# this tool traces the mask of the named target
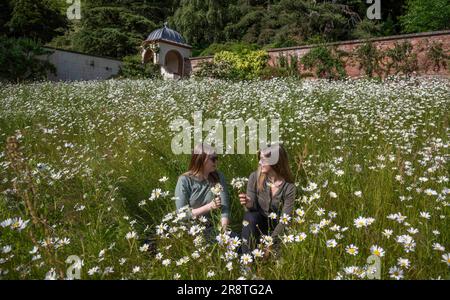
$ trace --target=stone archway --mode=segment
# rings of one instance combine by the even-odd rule
[[[165,57],[165,63],[164,65],[167,72],[182,77],[183,73],[183,58],[181,54],[177,51],[175,50],[172,50],[168,51]]]

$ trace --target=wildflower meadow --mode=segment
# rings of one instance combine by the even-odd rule
[[[117,80],[63,83],[0,84],[0,279],[344,279],[450,279],[449,166],[449,131],[450,81],[444,78],[396,78],[379,81],[356,79],[330,82],[323,80],[278,79],[235,82],[193,78],[179,81],[144,80]],[[297,188],[296,206],[292,215],[270,216],[288,225],[282,236],[281,245],[266,259],[262,250],[275,242],[268,236],[262,236],[260,246],[250,254],[239,255],[240,238],[227,231],[219,233],[214,241],[207,241],[202,233],[205,219],[183,220],[188,208],[176,211],[173,196],[178,177],[187,170],[190,155],[172,153],[171,144],[174,133],[170,128],[171,120],[182,118],[191,121],[194,111],[201,111],[205,119],[279,119],[281,139],[288,153]],[[255,154],[219,154],[219,170],[226,176],[231,205],[231,232],[241,233],[244,210],[239,202],[238,193],[245,189],[247,177],[257,168],[258,161]]]

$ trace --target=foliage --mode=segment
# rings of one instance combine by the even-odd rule
[[[233,70],[230,75],[235,79],[253,79],[259,77],[262,70],[266,65],[269,57],[267,52],[263,50],[258,50],[256,51],[244,51],[240,54],[228,51],[224,51],[217,53],[214,57],[214,61],[217,62],[227,61],[233,66]]]
[[[406,0],[406,14],[400,17],[400,21],[403,27],[404,31],[409,33],[441,30],[450,29],[450,2],[447,0],[429,0],[425,1],[421,0]]]
[[[261,71],[260,78],[263,80],[269,80],[273,78],[285,78],[291,76],[291,75],[288,69],[286,68],[275,66],[267,66]]]
[[[0,13],[0,32],[16,38],[23,37],[30,38],[45,43],[49,41],[54,37],[62,33],[67,27],[67,17],[62,13],[61,8],[57,2],[53,0],[16,0],[3,2],[0,5],[1,12]]]
[[[418,70],[418,62],[417,55],[414,51],[412,44],[407,41],[401,42],[403,43],[397,42],[395,43],[393,48],[385,50],[387,60],[385,69],[386,75],[390,75],[393,72],[395,75],[400,74],[407,76],[411,75]]]
[[[379,50],[372,42],[368,41],[354,50],[354,56],[356,60],[359,64],[359,69],[364,71],[365,75],[372,78],[375,74],[381,77],[383,72],[383,66],[382,68],[383,59],[385,55],[383,51]]]
[[[83,11],[83,17],[81,21],[81,29],[77,31],[74,37],[74,46],[77,50],[91,54],[121,58],[136,53],[136,50],[148,34],[156,28],[156,24],[143,16],[134,12],[125,5],[122,6],[111,2],[109,6],[97,6],[94,0],[87,3],[86,7]]]
[[[0,36],[0,65],[2,68],[0,71],[0,80],[10,81],[15,83],[26,81],[45,79],[49,71],[55,74],[56,70],[54,66],[44,59],[39,59],[38,56],[44,56],[50,54],[51,51],[46,50],[38,43],[32,40],[23,38],[15,39]]]
[[[205,61],[200,64],[198,68],[194,74],[194,76],[199,77],[213,78],[222,79],[226,79],[235,77],[234,73],[235,71],[231,62],[227,61]]]
[[[443,44],[439,42],[433,42],[429,47],[427,54],[427,58],[431,63],[434,72],[440,71],[441,67],[447,70],[447,66],[450,59],[450,55],[446,54],[446,53],[443,48]]]
[[[187,41],[190,44],[197,48],[205,48],[210,44],[224,41],[223,29],[227,21],[228,12],[226,8],[228,1],[216,0],[205,1],[193,0],[182,0],[174,15],[170,19],[170,24],[173,24],[176,29],[181,32]]]
[[[346,77],[345,64],[341,58],[347,54],[327,46],[322,44],[312,48],[307,54],[306,54],[300,59],[306,70],[315,71],[317,78],[336,79],[340,79]]]
[[[225,28],[228,38],[235,39],[241,39],[246,42],[262,45],[273,43],[277,47],[287,47],[301,44],[303,41],[314,35],[320,35],[329,40],[338,40],[347,38],[354,25],[361,19],[359,15],[352,10],[348,5],[328,2],[319,2],[295,0],[281,0],[269,5],[251,6],[243,4],[241,0],[236,6],[230,8],[235,10],[233,22]]]
[[[293,55],[291,54],[287,55],[281,54],[277,57],[277,67],[281,69],[282,69],[281,74],[285,74],[288,76],[300,76],[300,61],[297,55]]]
[[[142,79],[147,78],[161,78],[160,67],[150,62],[142,65],[141,56],[137,55],[131,55],[123,58],[123,63],[118,74],[118,78]]]
[[[245,49],[241,53],[237,53],[229,51],[222,51],[215,54],[213,62],[207,62],[201,65],[199,71],[195,74],[198,76],[205,76],[217,78],[223,78],[239,80],[248,80],[258,78],[261,74],[262,70],[266,67],[267,61],[269,57],[267,52],[263,50],[252,51]]]
[[[241,54],[246,51],[252,51],[259,50],[259,46],[255,44],[249,44],[242,42],[229,42],[225,43],[213,43],[200,53],[200,56],[206,56],[213,55],[219,52],[224,51],[228,51],[236,53]]]
[[[352,33],[352,37],[358,39],[366,39],[374,37],[381,36],[382,34],[382,23],[375,21],[364,19],[356,25],[356,26]]]

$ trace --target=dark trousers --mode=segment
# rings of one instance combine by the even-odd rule
[[[248,225],[243,227],[241,235],[242,241],[242,248],[241,246],[242,253],[248,253],[254,250],[259,241],[261,235],[266,235],[275,228],[276,224],[276,220],[269,219],[258,211],[247,211],[244,216],[244,221],[248,221]]]

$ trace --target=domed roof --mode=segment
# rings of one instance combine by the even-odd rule
[[[157,41],[161,40],[166,41],[172,42],[183,45],[188,46],[189,46],[181,35],[181,34],[167,27],[167,23],[165,23],[163,28],[158,29],[154,31],[147,37],[146,42]]]

